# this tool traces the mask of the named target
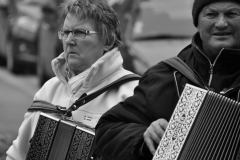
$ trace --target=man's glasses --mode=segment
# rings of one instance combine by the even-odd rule
[[[73,31],[66,30],[62,30],[58,31],[58,35],[59,39],[64,40],[66,40],[70,33],[72,33],[73,38],[76,39],[83,39],[85,38],[87,34],[95,34],[99,33],[95,31],[90,31],[82,29],[80,30],[71,30]]]

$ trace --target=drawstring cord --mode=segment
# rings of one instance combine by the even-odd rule
[[[177,81],[176,75],[177,71],[174,71],[173,73],[175,84],[177,91],[179,99],[180,98],[180,94]]]

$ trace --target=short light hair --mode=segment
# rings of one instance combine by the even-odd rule
[[[95,21],[95,24],[97,28],[97,31],[101,33],[100,34],[102,39],[105,43],[105,45],[111,45],[113,42],[113,46],[110,49],[117,47],[121,47],[123,44],[121,34],[120,26],[120,22],[118,18],[117,19],[117,14],[108,4],[106,0],[72,0],[67,2],[63,3],[59,6],[60,15],[65,19],[68,13],[69,13],[75,16],[81,20],[83,19],[87,19]]]

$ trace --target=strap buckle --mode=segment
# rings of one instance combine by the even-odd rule
[[[68,119],[72,117],[72,113],[71,110],[69,110],[71,107],[68,109],[65,107],[61,107],[63,106],[56,105],[57,109],[63,113],[63,117],[62,115],[63,119]]]

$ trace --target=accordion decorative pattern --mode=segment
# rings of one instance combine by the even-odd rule
[[[34,134],[30,143],[31,143],[28,151],[26,160],[90,160],[94,150],[93,143],[95,135],[95,131],[87,126],[77,122],[70,121],[64,120],[59,117],[52,115],[44,113],[40,113],[39,119]]]
[[[53,140],[54,139],[54,135],[58,124],[58,120],[47,117],[40,115],[39,119],[38,124],[35,130],[34,136],[31,140],[31,146],[30,146],[26,160],[34,160],[32,159],[38,160],[47,159],[48,154]]]
[[[176,160],[186,139],[187,136],[200,108],[202,102],[203,102],[205,97],[207,93],[207,90],[204,90],[193,86],[188,84],[187,83],[174,111],[167,128],[165,132],[153,158],[153,160]]]
[[[91,150],[91,148],[94,138],[94,133],[90,133],[82,131],[82,130],[77,127],[77,130],[76,130],[72,140],[71,146],[68,153],[67,158],[69,160],[88,160],[89,158],[89,154]]]

